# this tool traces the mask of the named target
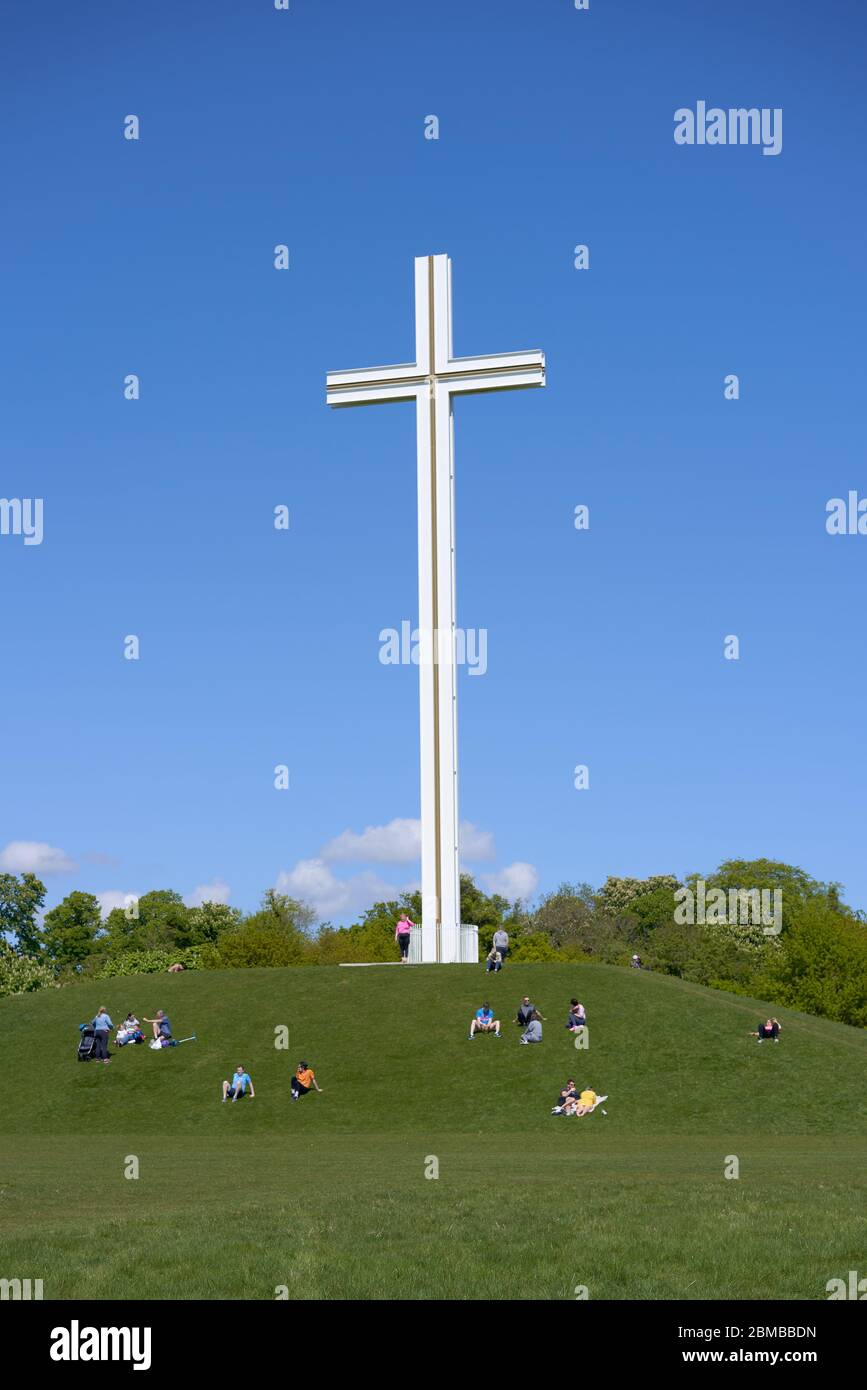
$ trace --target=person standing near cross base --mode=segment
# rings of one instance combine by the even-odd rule
[[[395,940],[399,947],[401,963],[407,963],[412,930],[415,925],[408,917],[404,910],[396,926]]]
[[[492,945],[494,949],[500,953],[502,964],[505,964],[509,951],[509,937],[507,932],[501,927],[494,933]]]

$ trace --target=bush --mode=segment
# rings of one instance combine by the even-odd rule
[[[160,949],[141,951],[129,951],[110,956],[98,965],[94,973],[94,978],[103,979],[151,973],[159,973],[167,971],[172,964],[181,963],[188,969],[202,968],[202,947],[193,947],[181,950],[171,951]]]
[[[563,954],[552,945],[549,937],[544,932],[531,932],[511,938],[508,961],[531,963],[556,961],[563,959]]]
[[[206,969],[272,968],[316,964],[314,950],[308,938],[301,932],[288,925],[251,918],[241,927],[224,933],[217,942],[201,949],[201,964]]]
[[[0,997],[7,997],[36,991],[55,985],[55,973],[51,966],[29,957],[18,955],[4,945],[0,951]]]

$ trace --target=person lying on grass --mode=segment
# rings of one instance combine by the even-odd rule
[[[781,1026],[776,1018],[768,1018],[764,1024],[759,1024],[757,1031],[753,1031],[749,1035],[757,1038],[760,1043],[767,1040],[779,1041],[779,1034]]]
[[[586,1027],[586,1013],[583,1005],[576,998],[571,999],[569,1015],[565,1027],[572,1032],[576,1032],[581,1028]]]
[[[579,1096],[571,1099],[564,1104],[564,1114],[569,1115],[582,1116],[592,1111],[597,1102],[597,1093],[592,1088],[586,1087],[581,1091]]]
[[[158,1010],[155,1019],[149,1019],[143,1015],[143,1022],[152,1024],[153,1036],[154,1040],[164,1037],[171,1038],[171,1028],[169,1020],[163,1010]]]
[[[314,1089],[321,1094],[323,1089],[317,1083],[313,1069],[309,1067],[307,1061],[301,1061],[291,1081],[291,1100],[298,1100],[302,1096],[308,1094],[311,1089]]]
[[[255,1093],[251,1077],[246,1072],[243,1066],[239,1064],[230,1082],[225,1079],[222,1083],[222,1100],[224,1104],[231,1094],[231,1099],[233,1103],[247,1094],[249,1088],[249,1098],[254,1098]]]
[[[500,1022],[494,1018],[493,1013],[488,1003],[484,1003],[477,1011],[471,1022],[469,1036],[469,1040],[473,1040],[476,1032],[494,1032],[495,1037],[500,1038]]]

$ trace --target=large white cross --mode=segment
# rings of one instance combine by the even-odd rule
[[[534,352],[455,358],[452,350],[451,261],[445,254],[415,259],[416,350],[415,363],[327,374],[327,402],[335,408],[410,399],[416,403],[417,437],[420,682],[422,946],[423,961],[453,963],[461,960],[458,789],[455,552],[453,396],[545,385],[545,354]]]

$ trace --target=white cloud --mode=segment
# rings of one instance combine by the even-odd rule
[[[460,855],[462,861],[493,860],[495,856],[494,836],[491,832],[482,830],[473,823],[465,821],[460,824]]]
[[[327,843],[320,851],[320,862],[348,861],[402,863],[416,861],[420,854],[420,823],[419,819],[397,818],[382,826],[369,826],[361,833],[347,830]],[[311,864],[318,861],[305,861]]]
[[[371,872],[363,872],[344,879],[338,879],[324,859],[322,857],[298,861],[291,870],[279,872],[275,885],[276,890],[301,900],[313,907],[320,920],[353,915],[377,902],[397,899],[402,889],[386,882]]]
[[[103,919],[105,919],[111,911],[117,908],[124,909],[128,904],[130,900],[138,895],[117,890],[106,890],[94,895],[99,903]]]
[[[535,867],[527,862],[517,861],[493,873],[481,875],[482,884],[489,893],[496,893],[512,901],[516,899],[528,900],[533,895],[539,882],[539,874]]]
[[[405,863],[418,862],[421,850],[421,836],[420,819],[396,818],[385,825],[366,827],[362,833],[347,830],[328,842],[320,851],[319,860],[325,862]],[[492,860],[495,855],[493,835],[469,822],[462,822],[460,830],[461,855],[464,860]]]
[[[228,903],[231,891],[230,887],[224,880],[217,878],[213,883],[199,885],[188,895],[183,900],[188,907],[198,907],[207,902],[222,904]]]
[[[32,873],[40,876],[44,875],[68,873],[76,870],[78,866],[65,852],[44,842],[22,841],[13,841],[8,843],[0,853],[0,869],[13,873]]]

